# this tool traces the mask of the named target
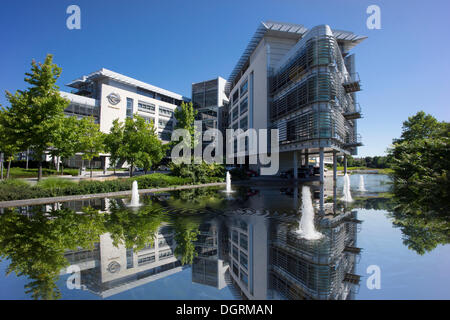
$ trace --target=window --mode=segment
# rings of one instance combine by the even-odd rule
[[[233,250],[232,254],[235,259],[238,260],[239,258],[239,251],[237,247],[233,245]]]
[[[138,257],[138,266],[140,266],[148,264],[155,262],[155,255],[153,254],[149,255],[145,255],[141,256]]]
[[[151,113],[155,113],[155,105],[150,103],[146,103],[139,101],[138,104],[138,110],[144,112]]]
[[[238,232],[235,230],[233,230],[232,233],[232,238],[233,242],[238,243]]]
[[[127,98],[127,105],[126,116],[129,118],[133,118],[133,99],[129,98]]]
[[[240,95],[242,96],[247,92],[248,88],[248,80],[247,80],[241,85],[240,90]]]
[[[245,131],[248,127],[248,119],[246,115],[245,117],[240,120],[240,128]]]
[[[248,285],[248,278],[247,274],[244,273],[242,269],[241,268],[240,279],[245,285]]]
[[[235,107],[232,112],[232,119],[233,121],[236,120],[239,114],[239,112],[238,107]]]
[[[248,259],[247,255],[244,252],[240,251],[240,262],[241,266],[245,268],[245,270],[248,270]]]
[[[237,103],[239,99],[239,90],[236,90],[233,95],[233,104]]]
[[[127,249],[126,253],[127,263],[127,269],[133,268],[134,264],[133,257],[133,249],[131,248],[132,249]]]
[[[232,128],[233,129],[235,130],[238,129],[239,125],[238,121],[237,121],[233,123]]]
[[[166,108],[160,106],[159,109],[159,115],[171,117],[173,114],[173,110]]]
[[[247,235],[241,233],[240,236],[240,247],[246,250],[248,250],[248,239]]]
[[[159,255],[159,260],[161,260],[169,258],[173,256],[173,254],[172,250],[168,249],[170,250],[165,250],[160,252]]]
[[[240,115],[245,114],[243,113],[247,112],[248,108],[248,98],[246,97],[240,104]]]
[[[233,269],[232,267],[233,273],[237,276],[239,274],[239,270],[235,262],[233,262]]]

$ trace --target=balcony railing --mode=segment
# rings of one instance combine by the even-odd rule
[[[361,108],[359,104],[360,103],[356,103],[353,109],[349,109],[345,111],[343,115],[344,115],[345,119],[350,120],[358,119],[361,118]]]
[[[359,73],[354,73],[350,75],[350,76],[347,80],[342,83],[344,84],[342,84],[346,92],[346,93],[350,93],[359,91],[361,90],[360,83]]]
[[[348,137],[346,140],[346,142],[344,144],[345,147],[353,148],[354,147],[358,147],[363,145],[361,136],[360,134],[356,134],[358,135]]]

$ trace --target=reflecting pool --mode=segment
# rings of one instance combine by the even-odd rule
[[[448,218],[428,216],[424,218],[404,214],[387,194],[390,188],[388,176],[367,173],[364,178],[366,192],[358,191],[360,177],[354,174],[350,178],[353,203],[342,203],[342,177],[335,183],[328,179],[322,187],[316,182],[309,184],[313,200],[315,228],[324,236],[317,240],[305,240],[297,232],[301,216],[302,185],[271,184],[259,186],[233,185],[233,193],[227,194],[220,188],[205,188],[141,195],[140,207],[128,207],[129,199],[115,198],[94,199],[0,210],[0,299],[432,299],[450,299],[450,255]]]

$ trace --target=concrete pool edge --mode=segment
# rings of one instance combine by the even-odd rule
[[[126,196],[131,195],[132,190],[125,190],[127,191],[110,192],[106,193],[88,194],[80,195],[62,196],[56,197],[38,198],[18,200],[4,201],[0,201],[0,208],[16,207],[25,206],[45,204],[59,202],[64,202],[87,199],[96,198],[100,198],[122,196]],[[210,183],[194,185],[190,185],[174,186],[161,188],[143,189],[139,190],[139,193],[151,193],[173,191],[177,190],[190,189],[200,188],[204,187],[225,186],[225,182],[218,182],[216,183]]]

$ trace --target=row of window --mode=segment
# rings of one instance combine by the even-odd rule
[[[159,255],[159,260],[161,260],[169,258],[173,256],[173,252],[170,248],[169,250],[165,250],[160,252]]]
[[[138,101],[138,110],[142,112],[150,113],[154,114],[156,112],[156,108],[155,104],[141,101]],[[165,107],[159,106],[159,115],[164,116],[170,117],[173,115],[174,111],[171,109]],[[127,117],[131,117],[133,113],[133,99],[129,98],[127,98]]]
[[[232,103],[233,105],[236,104],[239,99],[239,97],[242,97],[247,93],[248,89],[248,79],[241,84],[240,88],[236,90],[233,94],[233,99]]]
[[[231,236],[232,240],[235,244],[239,244],[240,247],[246,250],[248,250],[248,237],[247,235],[243,233],[239,233],[237,230],[233,230]]]
[[[179,106],[181,105],[182,101],[159,93],[157,93],[153,91],[138,87],[137,89],[137,93],[154,99],[162,101]]]

